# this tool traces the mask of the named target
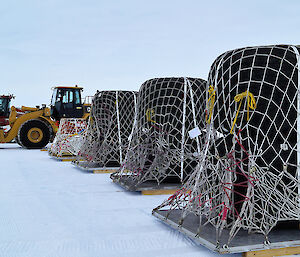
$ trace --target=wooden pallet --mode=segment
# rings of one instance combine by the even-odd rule
[[[136,182],[125,179],[114,179],[112,178],[114,183],[115,183],[126,190],[132,192],[137,192],[142,194],[143,195],[165,195],[174,194],[181,186],[181,184],[166,183],[162,183],[159,185],[156,183],[152,181],[147,181],[139,185],[135,185],[135,183]]]
[[[173,194],[179,189],[158,189],[156,190],[144,190],[140,191],[142,195],[164,195]]]
[[[64,162],[70,162],[76,159],[76,155],[75,157],[55,157],[56,160]]]
[[[296,247],[290,247],[274,249],[270,249],[257,251],[252,251],[243,253],[242,257],[265,257],[282,256],[286,256],[291,255],[300,254],[300,246]]]
[[[115,172],[119,169],[94,169],[96,170],[92,170],[94,174],[98,174],[111,173]]]
[[[264,242],[265,239],[263,234],[255,233],[249,233],[245,230],[238,230],[237,239],[232,241],[229,247],[218,247],[216,240],[216,230],[213,225],[208,223],[206,226],[203,226],[199,234],[197,229],[200,221],[199,216],[192,213],[188,213],[183,224],[179,224],[179,220],[181,219],[183,210],[179,209],[175,209],[170,212],[167,210],[162,210],[154,209],[152,213],[155,217],[159,218],[162,222],[170,226],[174,229],[184,234],[194,241],[197,244],[204,246],[213,251],[215,251],[221,254],[234,253],[242,253],[244,257],[267,257],[293,255],[300,254],[300,232],[298,228],[294,226],[273,230],[269,233],[270,244],[266,245]],[[226,243],[228,239],[227,235],[223,233],[219,239],[222,245],[226,246]]]
[[[64,154],[66,155],[63,154],[62,156],[58,156],[58,155],[52,153],[48,153],[50,157],[58,161],[69,162],[70,162],[76,159],[76,156],[74,155],[68,155]]]
[[[81,160],[80,161],[72,162],[72,165],[79,169],[87,172],[91,172],[95,174],[100,174],[111,173],[115,172],[119,170],[119,167],[108,167],[94,166],[89,166],[89,163],[87,161]]]

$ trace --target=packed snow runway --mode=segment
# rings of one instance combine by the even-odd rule
[[[139,194],[126,192],[111,181],[108,174],[94,174],[82,172],[74,167],[69,163],[56,161],[50,158],[47,153],[39,150],[28,150],[20,148],[17,144],[0,144],[0,159],[1,163],[0,174],[0,211],[0,257],[57,257],[140,256],[171,256],[198,257],[221,256],[200,246],[195,245],[191,240],[166,226],[150,214],[152,209],[160,204],[168,196],[143,196]],[[222,256],[240,256],[240,254]]]

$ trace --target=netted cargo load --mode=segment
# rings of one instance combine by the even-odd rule
[[[141,87],[139,93],[136,119],[133,130],[132,139],[130,143],[124,163],[119,171],[110,176],[113,180],[129,190],[138,191],[142,191],[142,188],[148,189],[172,187],[173,184],[178,188],[183,181],[194,171],[199,156],[202,143],[202,135],[205,122],[205,105],[206,81],[198,78],[189,78],[179,77],[177,78],[157,78],[146,81]]]
[[[84,169],[107,168],[119,168],[125,157],[131,134],[134,121],[136,104],[136,98],[137,92],[133,91],[98,91],[93,98],[90,117],[87,131],[83,139],[83,143],[76,160],[74,164]]]
[[[79,151],[87,124],[84,119],[72,118],[63,118],[60,122],[58,131],[52,144],[49,150],[49,155],[58,157],[69,156],[76,156]]]
[[[188,235],[194,235],[196,240],[210,248],[221,252],[249,250],[270,247],[279,247],[282,241],[290,241],[285,245],[292,245],[296,242],[300,243],[300,234],[298,228],[300,214],[299,181],[300,142],[299,135],[300,131],[299,104],[299,47],[288,45],[276,45],[272,46],[248,47],[226,52],[216,59],[211,68],[209,76],[207,92],[207,111],[211,117],[206,126],[206,141],[201,150],[201,154],[197,167],[184,186],[161,205],[154,210],[153,214],[170,224],[178,224]],[[277,231],[278,227],[291,225],[291,230],[285,234]]]

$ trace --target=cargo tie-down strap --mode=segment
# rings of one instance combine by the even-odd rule
[[[209,87],[208,94],[209,92],[209,97],[207,103],[207,107],[209,111],[208,117],[207,119],[207,123],[210,124],[212,116],[213,110],[214,105],[215,101],[216,92],[213,86],[211,84]]]
[[[233,134],[233,132],[234,126],[237,120],[239,112],[241,107],[242,101],[245,98],[243,97],[247,97],[247,122],[249,119],[249,113],[250,109],[255,110],[256,108],[256,102],[254,96],[250,91],[246,90],[245,92],[238,94],[234,97],[234,101],[238,103],[239,101],[240,103],[238,109],[236,113],[236,115],[231,128],[230,133]]]

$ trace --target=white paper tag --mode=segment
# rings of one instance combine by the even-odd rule
[[[284,151],[287,151],[288,149],[288,145],[284,143],[285,144],[280,144],[280,148]]]
[[[195,127],[195,128],[189,131],[188,130],[189,136],[192,140],[193,139],[200,135],[201,135],[201,131],[200,131],[199,127]]]

